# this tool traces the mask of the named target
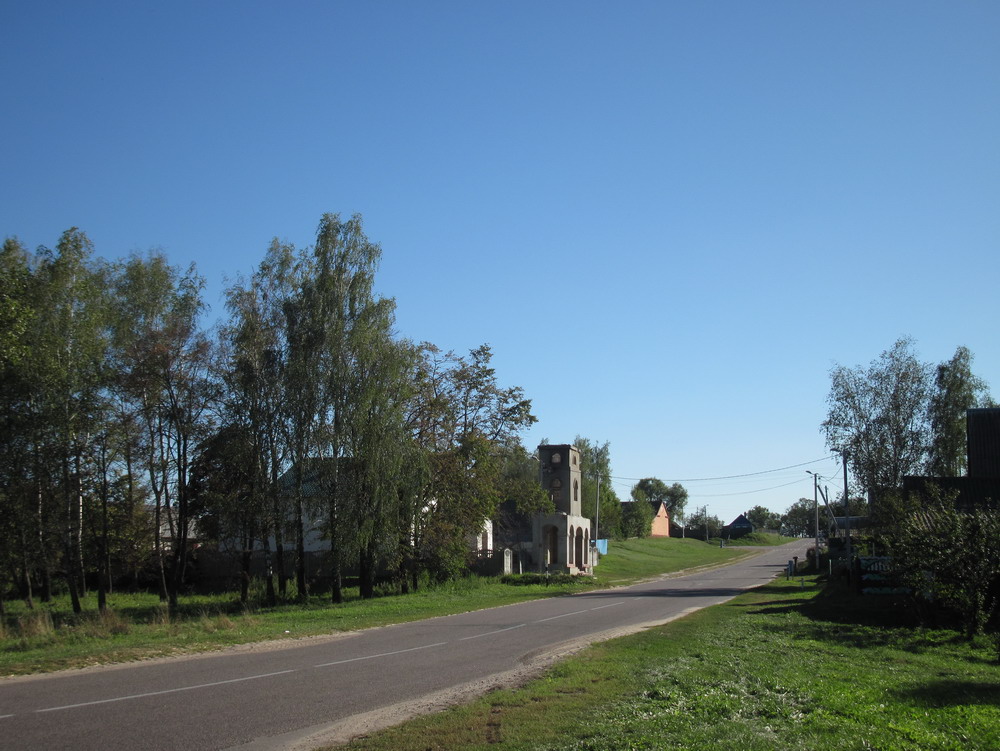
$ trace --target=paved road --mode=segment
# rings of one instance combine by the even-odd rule
[[[432,695],[462,686],[487,685],[490,676],[517,671],[566,646],[646,624],[666,621],[692,610],[716,604],[772,579],[793,555],[804,556],[807,541],[767,550],[741,563],[680,577],[665,578],[631,587],[542,600],[354,633],[338,639],[280,649],[229,653],[0,681],[0,747],[14,749],[179,750],[235,748],[270,749],[305,747],[378,708],[418,705]]]

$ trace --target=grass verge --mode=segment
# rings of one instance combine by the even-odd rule
[[[727,563],[749,553],[715,547],[700,541],[650,538],[613,543],[597,567],[595,578],[577,577],[570,581],[508,586],[493,578],[469,578],[432,587],[407,595],[389,595],[361,601],[356,590],[348,592],[347,602],[336,606],[316,596],[307,604],[288,604],[268,609],[255,604],[245,608],[231,595],[183,597],[179,616],[171,618],[154,594],[115,594],[109,598],[110,612],[99,614],[94,596],[86,597],[84,614],[73,615],[66,597],[30,610],[21,601],[8,603],[8,615],[0,630],[0,675],[16,675],[212,650],[252,642],[313,636],[422,619],[621,584],[694,567]]]
[[[952,631],[912,629],[902,610],[886,602],[821,591],[812,577],[802,590],[798,581],[779,581],[660,628],[597,645],[551,669],[545,676],[520,689],[496,691],[469,705],[419,719],[342,747],[356,751],[433,751],[439,749],[691,749],[738,748],[742,751],[878,749],[882,751],[1000,749],[1000,671],[987,640],[968,643]]]

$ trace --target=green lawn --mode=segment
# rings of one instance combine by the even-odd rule
[[[1000,671],[990,641],[965,642],[952,631],[913,629],[900,618],[905,612],[886,602],[822,593],[812,577],[801,590],[798,581],[778,581],[733,600],[656,629],[594,646],[521,689],[494,692],[469,705],[420,719],[348,745],[349,749],[420,751],[443,749],[708,749],[735,748],[741,751],[878,749],[883,751],[1000,749]]]
[[[367,601],[358,600],[357,591],[348,591],[348,602],[336,606],[317,596],[308,605],[288,604],[268,609],[257,604],[244,609],[232,595],[182,597],[180,616],[170,619],[155,594],[113,594],[109,599],[111,611],[106,617],[98,614],[95,594],[84,599],[85,613],[74,617],[65,597],[29,611],[23,602],[7,602],[8,618],[0,624],[0,675],[22,674],[216,649],[250,642],[320,635],[427,618],[625,583],[683,569],[725,563],[748,553],[732,549],[720,549],[699,540],[649,539],[612,542],[608,556],[602,558],[594,578],[578,577],[573,582],[511,586],[492,579],[471,577],[402,596],[386,596]]]

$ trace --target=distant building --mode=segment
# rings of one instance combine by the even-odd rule
[[[754,526],[744,514],[741,514],[729,524],[722,528],[722,536],[729,539],[736,539],[751,533],[754,531]]]
[[[670,519],[665,503],[661,501],[650,501],[654,514],[652,522],[650,535],[653,537],[670,537],[671,532]]]

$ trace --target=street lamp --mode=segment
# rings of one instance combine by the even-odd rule
[[[819,529],[818,493],[818,482],[821,477],[816,473],[806,470],[807,473],[813,476],[814,484],[814,502],[815,524],[814,528],[815,538],[815,563],[818,573],[819,569],[819,556],[820,552]]]

